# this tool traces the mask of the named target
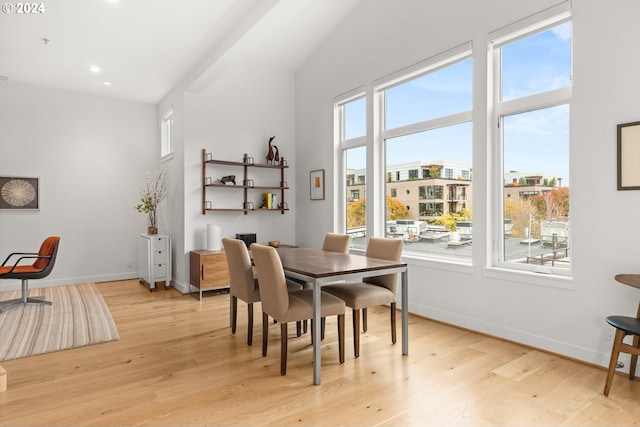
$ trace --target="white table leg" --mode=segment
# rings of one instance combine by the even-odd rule
[[[402,355],[408,355],[408,268],[401,273],[402,299]]]

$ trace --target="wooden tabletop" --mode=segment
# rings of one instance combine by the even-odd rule
[[[326,251],[320,249],[310,248],[293,248],[281,247],[277,249],[284,269],[290,271],[306,275],[315,278],[329,277],[347,273],[359,273],[399,267],[406,267],[407,263],[386,260],[358,255]]]
[[[615,280],[626,285],[632,286],[633,287],[640,288],[640,274],[619,274],[615,276]]]

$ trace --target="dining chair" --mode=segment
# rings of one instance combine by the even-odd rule
[[[608,397],[620,352],[631,354],[631,360],[629,370],[629,379],[634,380],[637,363],[638,355],[640,355],[640,303],[635,317],[615,315],[607,317],[605,321],[615,329],[615,335],[612,348],[609,366],[604,389],[604,395]],[[620,274],[615,276],[615,280],[629,286],[640,288],[640,274]],[[623,343],[624,338],[629,335],[633,336],[632,344]]]
[[[21,298],[4,301],[0,301],[0,312],[10,307],[29,303],[52,304],[51,302],[41,299],[43,297],[29,297],[28,279],[40,279],[49,275],[53,269],[57,255],[60,237],[56,236],[50,236],[45,239],[41,245],[38,253],[34,253],[16,252],[9,254],[0,267],[0,279],[17,279],[21,280]],[[11,258],[15,258],[12,265],[6,265]],[[32,264],[25,265],[23,260],[33,261]]]
[[[322,250],[334,252],[348,253],[351,240],[351,235],[345,234],[332,233],[328,232],[325,236],[323,243]]]
[[[327,232],[324,239],[323,243],[322,250],[326,251],[344,253],[348,253],[351,241],[351,235]],[[324,334],[325,318],[321,318],[321,339],[324,339]],[[303,324],[303,332],[307,333],[307,323],[306,320]],[[307,289],[313,287],[308,284],[304,284],[304,288]]]
[[[342,299],[348,307],[352,308],[354,343],[354,356],[359,358],[360,336],[360,310],[365,310],[367,307],[388,304],[390,305],[391,334],[392,344],[396,344],[396,298],[398,274],[385,275],[366,278],[360,282],[331,284],[323,287],[323,291]],[[400,262],[403,246],[402,240],[398,239],[371,237],[367,245],[366,256],[370,257]]]
[[[294,292],[287,292],[286,281],[281,261],[275,248],[254,243],[251,248],[259,280],[259,285],[262,298],[263,321],[262,352],[263,357],[267,356],[269,315],[281,325],[281,364],[280,371],[281,375],[285,375],[287,366],[288,323],[313,319],[313,289],[307,289]],[[321,316],[328,316],[337,315],[338,321],[338,332],[339,364],[344,363],[344,327],[345,303],[340,299],[328,294],[322,293],[321,298]]]
[[[235,334],[237,327],[237,301],[239,299],[247,303],[248,313],[248,322],[247,345],[252,345],[253,331],[253,303],[260,301],[260,292],[257,280],[254,276],[254,273],[249,252],[244,241],[238,239],[228,238],[223,238],[222,242],[224,248],[229,270],[230,284],[230,297],[231,323],[232,333]],[[287,280],[286,287],[289,292],[294,292],[302,289],[302,285]]]

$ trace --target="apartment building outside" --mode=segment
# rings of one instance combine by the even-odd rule
[[[433,162],[413,162],[396,164],[387,166],[386,187],[386,194],[402,203],[408,210],[408,219],[432,222],[441,218],[445,215],[459,212],[463,208],[472,212],[473,188],[472,182],[473,174],[471,166],[464,163],[438,160]],[[523,173],[514,170],[504,174],[504,199],[524,199],[545,193],[562,186],[562,178],[549,173]],[[366,189],[365,169],[352,169],[347,172],[347,196],[349,204],[366,197],[365,193]]]

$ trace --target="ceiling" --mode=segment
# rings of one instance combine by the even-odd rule
[[[44,12],[26,14],[0,12],[0,80],[32,84],[155,104],[179,84],[194,92],[202,91],[230,65],[250,61],[265,63],[288,70],[296,70],[341,22],[362,0],[59,0],[35,3],[44,5]],[[89,71],[92,66],[99,67],[99,72]]]

